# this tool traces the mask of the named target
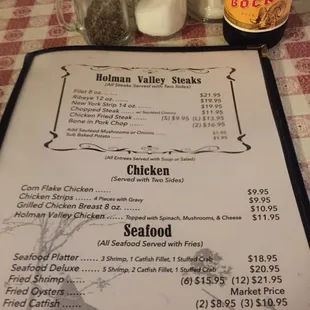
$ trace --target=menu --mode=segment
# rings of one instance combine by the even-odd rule
[[[128,50],[71,49],[67,48],[29,54],[1,124],[2,145],[0,153],[0,245],[1,253],[0,276],[0,309],[115,309],[138,310],[244,309],[301,310],[310,309],[310,252],[307,238],[309,206],[286,125],[281,110],[281,102],[274,102],[270,93],[277,94],[273,77],[267,76],[260,50],[195,50],[191,52]]]

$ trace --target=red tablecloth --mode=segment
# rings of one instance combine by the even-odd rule
[[[310,0],[295,0],[285,36],[281,43],[270,51],[270,55],[284,107],[306,186],[310,194],[310,112],[309,108],[310,102]],[[1,116],[23,63],[24,55],[29,52],[44,48],[68,45],[85,45],[84,39],[76,32],[67,32],[57,23],[54,0],[0,0],[0,116]],[[187,46],[220,45],[226,44],[222,34],[221,24],[209,24],[205,25],[189,20],[179,36],[167,41],[158,41],[137,33],[131,45],[158,46]],[[72,2],[67,0],[64,4],[65,15],[67,20],[74,18]]]

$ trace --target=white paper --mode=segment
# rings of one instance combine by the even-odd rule
[[[193,53],[143,53],[88,51],[68,51],[44,54],[35,57],[22,89],[0,153],[0,186],[1,190],[0,229],[1,264],[0,269],[0,304],[2,308],[63,309],[67,308],[96,309],[278,309],[302,310],[310,309],[310,256],[307,242],[269,102],[257,51]]]

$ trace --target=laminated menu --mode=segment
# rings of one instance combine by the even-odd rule
[[[66,47],[35,52],[28,55],[1,122],[0,181],[0,245],[1,253],[0,276],[0,309],[116,309],[139,310],[243,309],[302,310],[310,309],[310,225],[310,206],[299,169],[269,59],[262,49],[217,47],[211,48],[124,48]]]

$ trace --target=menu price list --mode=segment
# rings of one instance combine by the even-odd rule
[[[175,284],[185,288],[195,288],[203,291],[215,286],[223,290],[223,296],[231,296],[224,299],[219,297],[213,298],[193,300],[193,308],[224,308],[232,309],[278,307],[285,308],[290,304],[285,287],[285,277],[282,272],[281,257],[276,253],[261,254],[257,253],[250,253],[242,259],[246,267],[239,271],[221,263],[222,259],[219,254],[205,249],[205,240],[168,240],[172,235],[172,221],[185,220],[186,216],[149,216],[137,214],[145,202],[144,197],[116,197],[111,191],[82,186],[68,185],[21,185],[16,207],[34,210],[26,216],[44,224],[49,218],[58,219],[65,225],[75,220],[128,220],[134,224],[124,223],[124,239],[96,239],[93,244],[105,254],[97,257],[84,257],[67,253],[60,253],[52,247],[44,254],[24,253],[15,253],[4,291],[5,298],[2,303],[3,308],[17,307],[62,308],[62,299],[73,293],[64,286],[68,280],[63,274],[69,274],[78,277],[86,273],[92,277],[105,275],[112,277],[128,274],[139,277],[159,275],[173,277]],[[248,210],[249,220],[266,223],[268,219],[263,217],[259,220],[255,220],[257,215],[279,215],[280,206],[275,204],[277,199],[269,188],[257,187],[244,190],[244,208]],[[158,249],[158,255],[112,255],[115,248],[132,248],[137,250],[141,248]],[[195,256],[169,255],[159,255],[164,248],[172,250],[175,255],[180,249],[196,250]],[[205,217],[206,220],[222,221],[229,219],[239,222],[239,217],[224,215],[226,216]],[[142,223],[151,220],[169,223],[160,227]],[[152,241],[148,237],[155,235],[168,237],[161,241]],[[56,209],[65,209],[66,212],[46,212],[50,207]],[[105,211],[113,210],[114,216],[108,216]],[[17,210],[13,218],[24,218],[25,216],[17,215]],[[131,214],[116,213],[114,211],[125,211]],[[75,209],[84,209],[83,217],[81,211],[75,212]],[[192,221],[198,221],[199,217],[193,217]],[[90,209],[92,215],[86,215]],[[273,218],[277,223],[280,219]],[[83,294],[81,291],[74,294]]]
[[[274,204],[274,202],[270,195],[270,190],[266,188],[261,188],[257,189],[248,189],[247,193],[249,198],[250,209],[252,214],[252,221],[276,221],[280,220],[279,207],[278,205]]]
[[[245,260],[247,275],[237,275],[228,267],[221,265],[219,254],[199,249],[195,256],[115,256],[111,255],[98,257],[84,258],[78,255],[55,253],[44,255],[15,253],[12,259],[13,263],[10,269],[11,273],[8,278],[4,289],[6,298],[2,302],[3,308],[16,307],[22,308],[26,306],[48,308],[56,308],[61,306],[61,298],[73,294],[64,288],[63,283],[68,282],[63,273],[69,273],[78,275],[82,272],[90,272],[95,275],[109,273],[113,275],[130,273],[139,275],[146,274],[150,275],[157,273],[169,275],[177,274],[179,279],[179,285],[186,287],[197,287],[203,291],[215,286],[228,288],[231,298],[227,299],[215,298],[197,300],[192,308],[200,309],[233,307],[246,308],[275,307],[279,306],[286,307],[289,303],[283,286],[285,282],[281,272],[281,267],[277,254],[250,254]],[[184,241],[184,245],[194,245],[198,246],[200,242]],[[58,288],[45,288],[50,285],[56,286]],[[83,295],[82,291],[75,294]]]
[[[137,135],[151,134],[152,130],[145,130],[146,123],[159,121],[169,125],[181,125],[186,124],[195,129],[211,130],[210,133],[214,140],[228,140],[228,132],[225,115],[231,111],[225,111],[225,103],[221,93],[200,93],[200,96],[191,114],[185,114],[174,109],[167,109],[159,111],[157,108],[150,106],[144,106],[130,103],[128,99],[119,99],[118,94],[105,94],[100,91],[89,90],[85,89],[74,89],[70,108],[68,112],[68,124],[84,126],[89,128],[82,128],[68,127],[66,137],[89,138],[118,138],[114,135],[110,136],[106,130],[92,129],[92,125],[99,126],[103,125],[129,129],[132,135]],[[152,134],[161,135],[166,135],[166,133],[158,132]],[[139,129],[136,132],[135,128]]]
[[[204,291],[216,287],[224,291],[217,296],[230,296],[224,299],[219,297],[213,298],[193,300],[193,308],[226,308],[230,309],[286,307],[290,304],[285,287],[285,277],[282,272],[281,257],[276,253],[265,254],[251,253],[242,259],[246,267],[239,271],[221,263],[220,254],[205,250],[205,240],[172,240],[173,222],[182,221],[241,221],[243,217],[235,215],[220,215],[196,217],[184,215],[166,216],[148,215],[140,214],[146,201],[143,196],[116,196],[109,190],[74,185],[21,185],[18,194],[17,209],[32,210],[27,212],[17,210],[13,216],[14,219],[30,218],[44,225],[50,219],[57,219],[65,225],[75,220],[82,221],[107,220],[128,221],[122,225],[124,239],[95,239],[93,245],[105,254],[95,257],[84,257],[67,253],[60,253],[52,247],[45,254],[23,253],[15,253],[6,283],[2,308],[16,307],[67,308],[62,306],[62,299],[73,293],[64,286],[69,280],[63,274],[70,274],[77,278],[86,273],[92,277],[101,276],[113,277],[128,274],[139,277],[159,275],[173,277],[175,284],[188,289],[193,288]],[[270,188],[264,187],[243,189],[243,205],[248,214],[247,219],[251,221],[273,225],[280,220],[280,205],[276,203],[277,199]],[[137,250],[141,248],[158,249],[158,255],[113,255],[115,248],[132,248]],[[181,249],[194,249],[198,252],[193,256],[171,255],[159,255],[164,248],[171,249],[174,254]],[[163,240],[152,240],[147,237],[166,236]],[[151,224],[152,221],[163,223],[159,226]],[[113,210],[113,215],[108,214]]]
[[[283,277],[281,274],[281,269],[278,260],[278,255],[274,254],[268,254],[266,255],[249,255],[247,260],[249,275],[232,275],[230,279],[227,277],[187,277],[183,278],[183,285],[204,285],[207,287],[213,284],[218,284],[224,286],[228,284],[231,298],[221,299],[222,298],[200,299],[196,301],[196,309],[210,309],[214,308],[227,309],[241,309],[252,308],[256,309],[260,308],[267,309],[276,309],[276,307],[286,308],[289,304],[284,287]]]
[[[21,185],[16,206],[18,210],[17,209],[12,217],[21,219],[30,218],[52,218],[57,219],[62,218],[66,220],[74,219],[87,219],[91,220],[102,219],[115,219],[115,217],[107,215],[112,211],[140,211],[140,207],[145,198],[137,197],[114,197],[110,190],[97,190],[91,187],[71,185],[60,186],[56,185]],[[101,211],[106,211],[106,213],[100,212]]]
[[[90,187],[71,185],[61,186],[60,185],[21,185],[13,218],[22,219],[48,218],[69,220],[75,218],[75,219],[104,220],[125,220],[134,222],[141,221],[158,221],[162,222],[177,221],[240,221],[244,218],[238,214],[213,213],[214,211],[196,216],[184,214],[182,215],[169,215],[144,214],[148,213],[144,207],[147,201],[142,195],[122,196],[114,195],[108,190],[98,190]],[[265,201],[271,202],[270,197],[261,197],[259,198],[249,195],[249,210],[248,214],[251,215],[253,221],[261,221],[265,220],[264,215],[266,214],[276,220],[275,216],[279,216],[278,212],[274,213],[278,209],[277,205],[271,205]],[[132,178],[123,178],[112,176],[113,181],[117,178],[124,182],[132,182]],[[160,183],[161,178],[156,177],[157,183]],[[149,177],[141,177],[141,181],[147,178]],[[183,183],[183,177],[180,182],[175,184]],[[141,215],[141,211],[146,213]],[[247,204],[245,201],[245,208]],[[255,200],[260,199],[260,201]]]
[[[216,308],[223,309],[235,309],[235,307],[239,307],[236,309],[260,309],[258,308],[267,309],[276,309],[273,307],[277,307],[281,306],[282,308],[288,306],[287,298],[258,298],[254,299],[246,298],[242,298],[241,300],[231,299],[220,299],[216,298],[211,300],[201,299],[196,301],[196,309],[212,309]]]
[[[227,51],[204,53],[160,53],[159,58],[147,53],[112,52],[83,50],[41,54],[32,63],[9,128],[1,155],[1,176],[3,188],[9,188],[3,194],[2,225],[0,229],[3,253],[1,273],[4,285],[1,289],[0,308],[41,309],[102,309],[102,300],[108,309],[225,309],[308,310],[309,272],[307,266],[309,251],[288,172],[276,124],[282,121],[278,115],[272,113],[267,88],[271,83],[264,79],[261,59],[256,51]],[[33,110],[39,110],[40,118],[33,118]],[[255,74],[248,75],[248,63]],[[16,229],[22,231],[23,235],[15,236]],[[45,68],[53,63],[48,75]],[[110,288],[110,279],[117,279]],[[295,229],[289,231],[287,222]],[[30,137],[24,144],[23,136]]]

